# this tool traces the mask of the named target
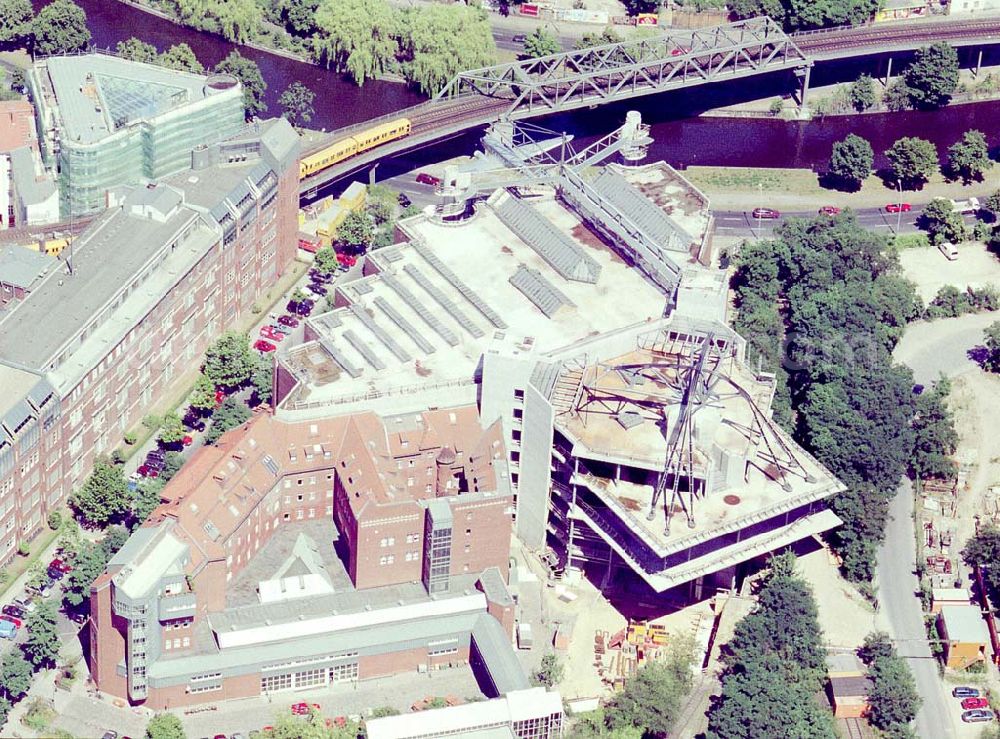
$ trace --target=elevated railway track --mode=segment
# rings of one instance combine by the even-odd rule
[[[351,174],[383,158],[419,148],[502,118],[522,119],[713,82],[793,69],[803,78],[803,97],[808,88],[809,70],[814,63],[881,53],[911,51],[942,39],[959,48],[1000,44],[1000,16],[971,20],[929,20],[803,32],[788,36],[766,17],[709,29],[667,31],[662,38],[629,42],[461,73],[434,99],[378,118],[333,131],[307,148],[303,155],[313,154],[334,142],[393,118],[406,117],[411,121],[411,135],[386,143],[301,180],[301,197],[311,200],[324,185]]]

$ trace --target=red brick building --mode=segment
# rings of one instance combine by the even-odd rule
[[[60,257],[58,262],[24,290],[25,297],[8,305],[0,315],[0,384],[5,390],[0,404],[0,563],[12,557],[18,541],[33,537],[45,520],[87,476],[97,455],[111,452],[128,428],[138,423],[158,399],[168,395],[216,337],[242,317],[286,269],[296,251],[299,138],[285,120],[270,121],[219,144],[194,152],[193,169],[156,184],[108,193],[109,208]]]
[[[280,691],[470,661],[480,665],[492,690],[503,691],[521,686],[525,680],[510,649],[514,606],[505,585],[511,529],[511,497],[499,423],[483,429],[474,405],[383,419],[372,413],[291,424],[264,413],[223,436],[217,446],[201,448],[163,491],[165,501],[116,555],[92,588],[91,675],[102,691],[156,708]]]

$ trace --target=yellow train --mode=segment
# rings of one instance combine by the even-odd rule
[[[302,159],[300,163],[300,180],[351,157],[392,140],[408,136],[411,130],[411,121],[406,118],[400,118],[373,127],[355,135],[339,140],[319,151]]]

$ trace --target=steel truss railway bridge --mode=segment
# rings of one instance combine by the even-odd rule
[[[384,120],[407,116],[412,124],[410,136],[390,142],[315,174],[301,183],[301,195],[308,200],[324,185],[380,159],[427,144],[500,119],[519,120],[710,83],[791,70],[801,79],[800,105],[806,105],[810,71],[815,62],[894,51],[909,51],[941,39],[957,46],[985,46],[1000,43],[1000,17],[973,20],[938,20],[823,30],[790,36],[772,19],[764,16],[702,29],[669,29],[654,36],[463,72],[455,76],[434,99],[390,114],[334,131],[307,148],[306,155]]]

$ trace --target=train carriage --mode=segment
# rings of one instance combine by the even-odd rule
[[[302,159],[300,163],[300,180],[308,177],[364,151],[374,148],[389,141],[407,136],[411,130],[411,121],[406,118],[400,118],[367,129],[353,136],[339,140],[321,150]]]

